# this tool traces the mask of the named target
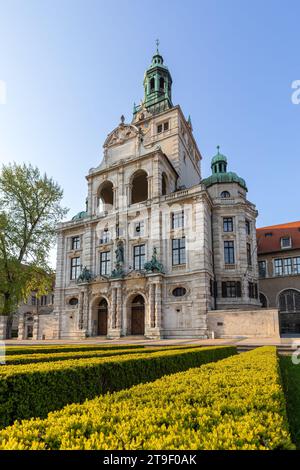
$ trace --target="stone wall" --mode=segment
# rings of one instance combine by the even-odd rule
[[[256,310],[213,310],[208,312],[207,318],[210,335],[214,332],[215,338],[226,338],[249,337],[263,337],[280,338],[279,321],[278,309],[258,309]]]

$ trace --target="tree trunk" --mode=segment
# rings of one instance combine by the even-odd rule
[[[0,339],[7,339],[11,338],[12,329],[13,317],[13,313],[11,310],[11,296],[9,292],[5,292],[7,293],[4,293],[4,300],[3,313],[0,317]]]

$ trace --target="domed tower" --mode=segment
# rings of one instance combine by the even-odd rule
[[[173,107],[171,94],[172,92],[172,78],[167,66],[164,64],[164,60],[158,49],[159,42],[157,40],[157,49],[154,55],[153,55],[151,64],[146,71],[144,77],[144,94],[143,107],[152,114],[164,111]],[[138,106],[134,106],[134,116],[139,109]]]
[[[212,159],[211,166],[212,174],[201,182],[207,190],[212,202],[212,235],[215,282],[215,308],[224,309],[245,308],[249,309],[259,307],[258,292],[258,281],[256,235],[256,222],[257,212],[255,206],[247,200],[247,186],[245,180],[233,172],[227,172],[228,161],[225,155],[221,154],[218,145],[217,153]]]
[[[236,183],[243,189],[247,192],[247,188],[245,180],[237,175],[236,173],[232,172],[227,172],[227,158],[225,155],[221,154],[219,150],[221,148],[217,145],[217,154],[212,158],[211,167],[212,171],[212,175],[202,181],[203,184],[208,188],[213,185],[217,183],[223,184],[230,183],[228,184]]]

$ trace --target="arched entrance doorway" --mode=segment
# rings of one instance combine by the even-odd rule
[[[108,307],[107,300],[104,298],[100,300],[98,307],[98,322],[97,335],[100,336],[107,335],[108,311]]]
[[[134,335],[144,335],[145,331],[145,301],[142,295],[138,295],[133,298],[131,305],[131,334]]]
[[[280,323],[280,330],[281,334],[300,334],[300,292],[294,289],[287,289],[282,292],[279,296]]]

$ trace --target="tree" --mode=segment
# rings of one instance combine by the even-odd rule
[[[49,251],[55,240],[56,226],[67,213],[67,209],[60,205],[63,193],[59,185],[45,174],[41,175],[39,169],[27,164],[19,165],[15,163],[3,167],[0,176],[0,314],[11,317],[13,312],[20,301],[26,299],[31,291],[35,290],[39,296],[45,293],[51,288],[51,271],[48,265]]]

